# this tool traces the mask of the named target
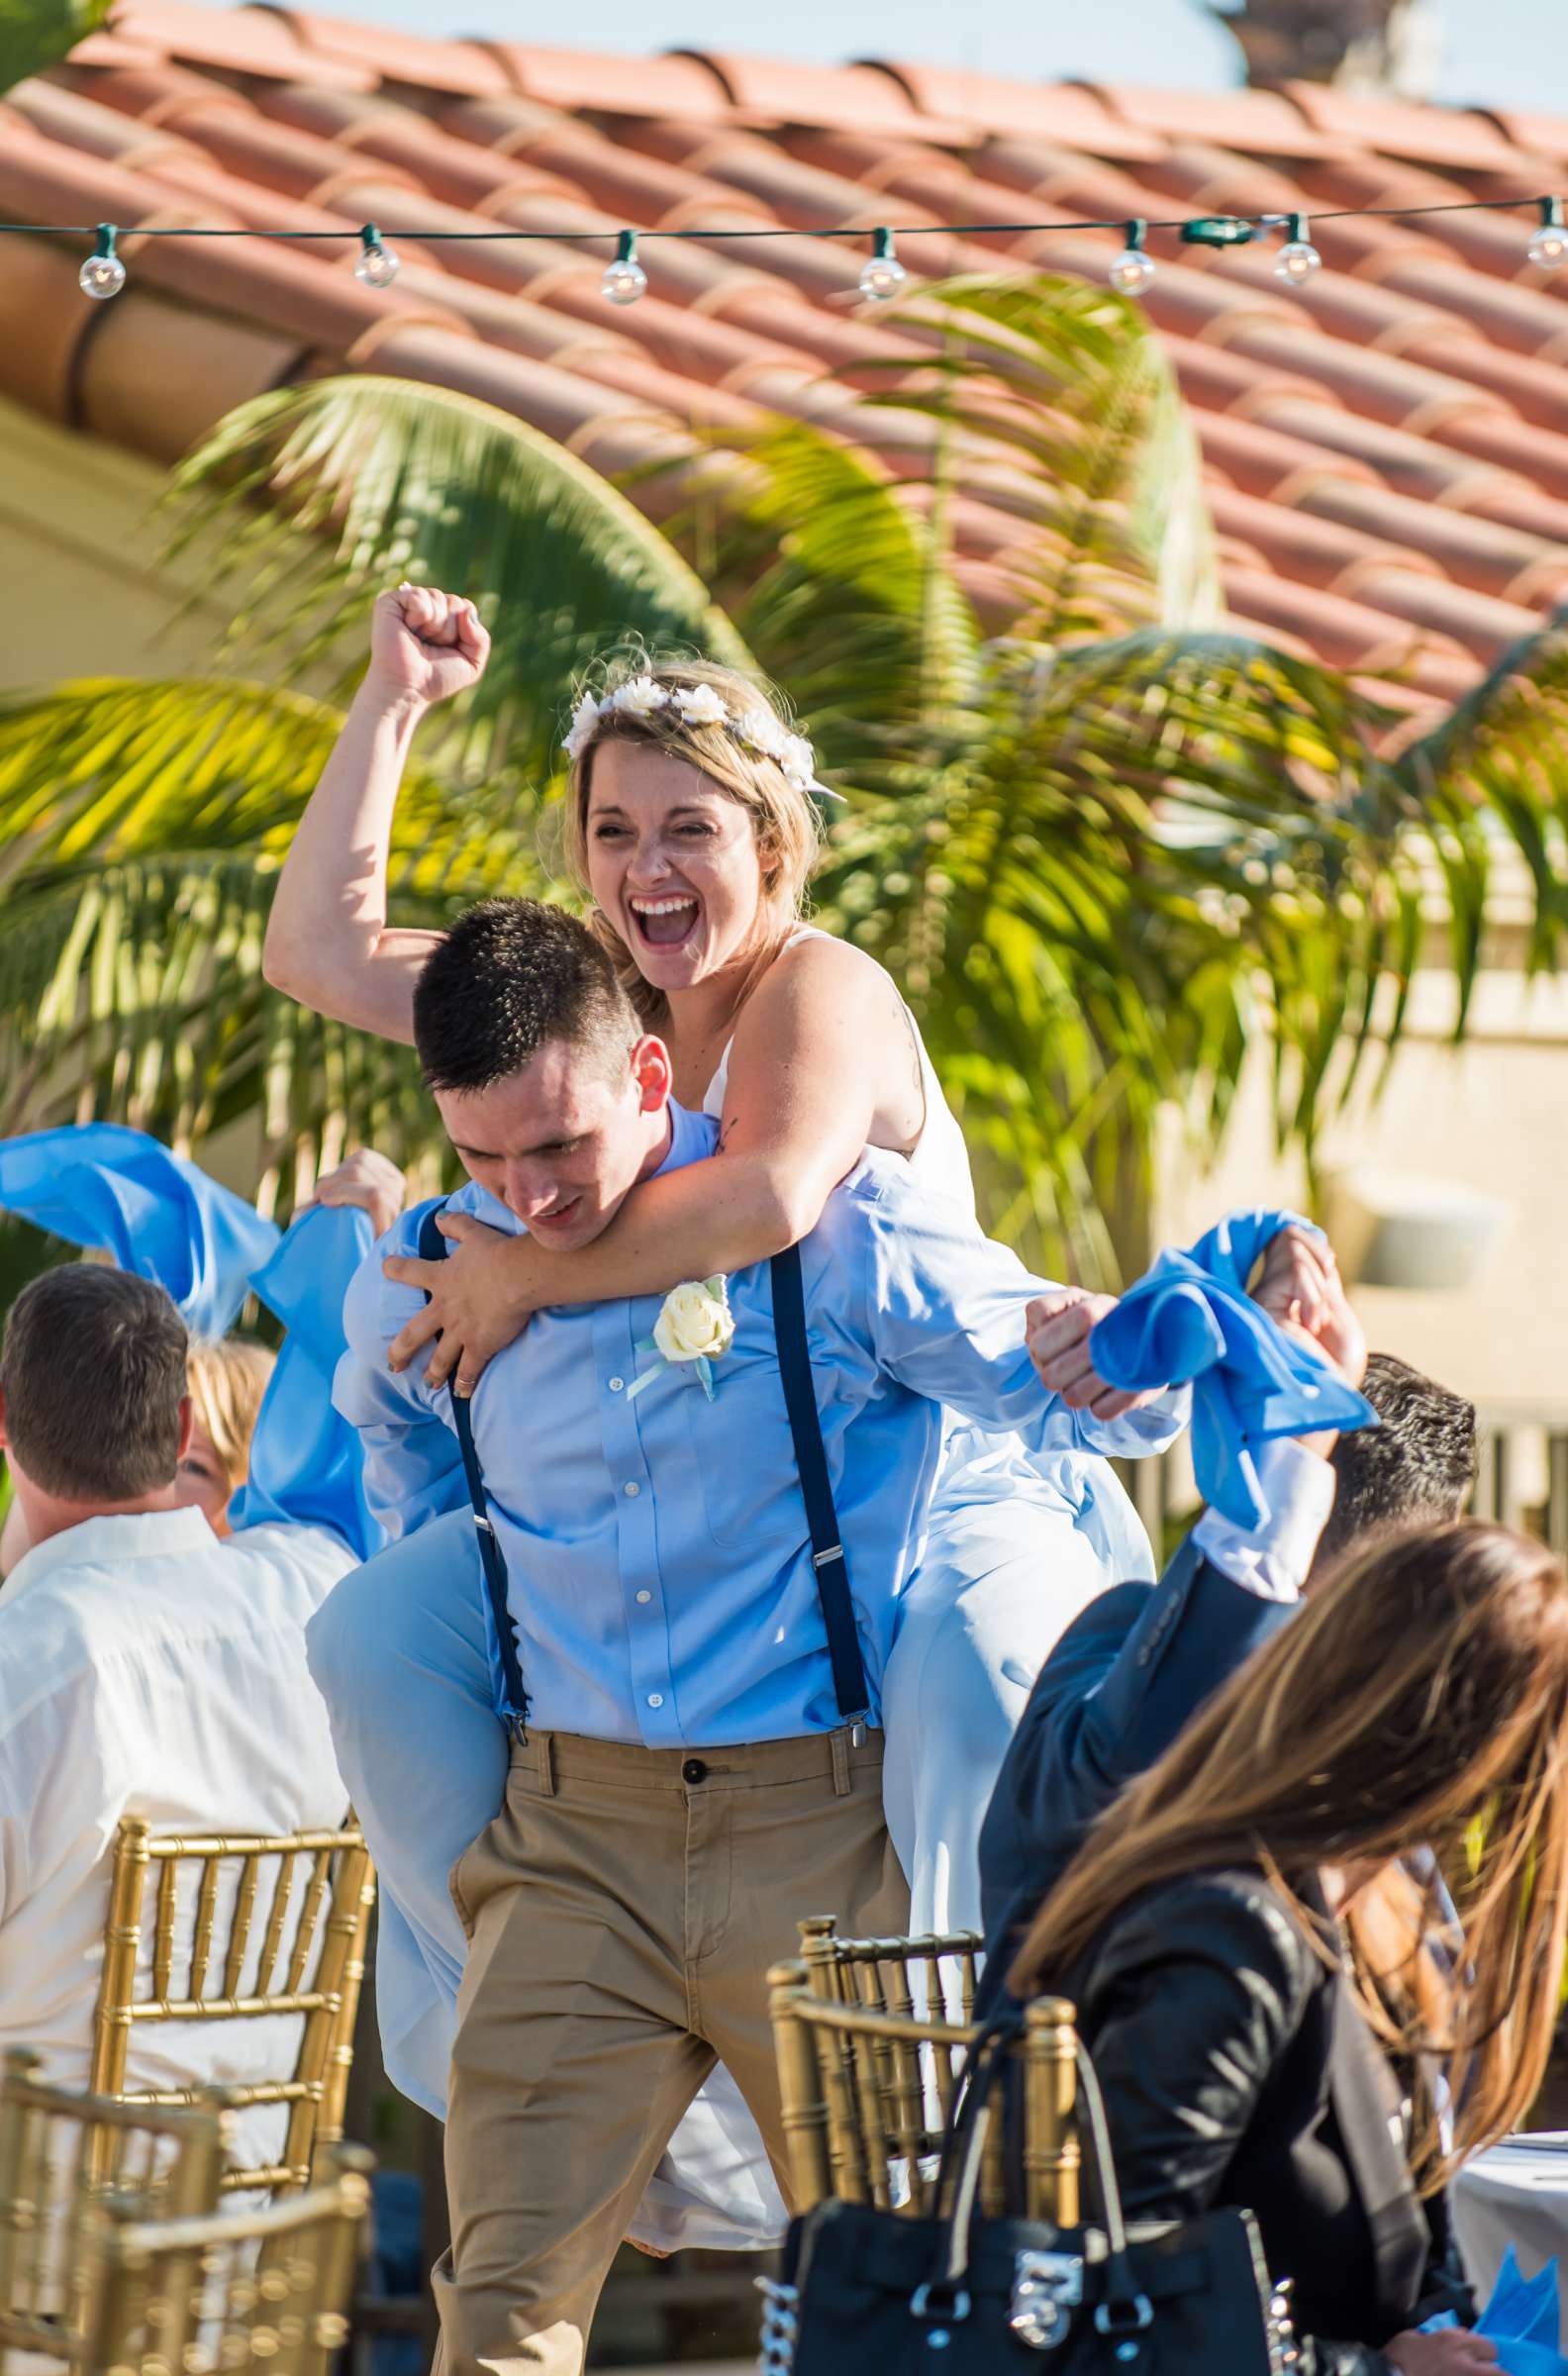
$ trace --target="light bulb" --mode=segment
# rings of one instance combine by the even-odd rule
[[[1310,241],[1294,239],[1282,247],[1274,268],[1276,277],[1289,284],[1298,287],[1303,286],[1322,265],[1322,257],[1316,247]]]
[[[604,296],[612,303],[623,306],[633,304],[643,295],[648,285],[647,276],[637,259],[636,234],[626,230],[620,235],[617,255],[605,269],[601,284]]]
[[[885,301],[895,297],[909,278],[906,269],[898,260],[894,249],[893,235],[890,230],[882,229],[876,232],[873,254],[861,271],[858,285],[862,296],[871,301]]]
[[[112,298],[124,288],[127,278],[126,267],[117,255],[93,255],[83,263],[78,276],[81,289],[90,298],[101,300]]]
[[[97,244],[93,254],[83,262],[78,275],[79,286],[85,295],[95,300],[106,300],[120,293],[127,281],[126,267],[115,251],[117,229],[110,225],[99,225],[96,234]]]
[[[1139,247],[1128,247],[1112,263],[1109,275],[1112,286],[1124,294],[1137,295],[1147,287],[1155,275],[1156,267],[1154,260]]]
[[[1531,263],[1546,269],[1556,269],[1568,259],[1568,232],[1563,223],[1563,205],[1561,199],[1553,197],[1540,201],[1540,226],[1529,242],[1526,255]]]
[[[396,250],[385,246],[374,226],[366,226],[361,234],[362,248],[354,266],[355,276],[371,286],[384,288],[390,285],[398,273],[400,260]]]

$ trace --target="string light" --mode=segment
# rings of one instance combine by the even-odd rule
[[[1279,277],[1298,288],[1323,266],[1309,236],[1306,215],[1254,215],[1152,220],[1072,220],[1041,222],[922,224],[879,228],[858,285],[868,299],[885,299],[897,294],[910,278],[895,252],[895,237],[1009,237],[1124,230],[1127,245],[1110,265],[1110,282],[1122,292],[1136,296],[1150,284],[1157,267],[1144,246],[1149,230],[1174,233],[1185,243],[1219,248],[1242,246],[1276,228],[1290,233],[1275,264]],[[1531,263],[1548,270],[1568,263],[1568,234],[1562,196],[1516,197],[1443,201],[1405,207],[1349,207],[1322,211],[1317,220],[1418,220],[1428,216],[1537,208],[1539,222],[1526,250]],[[127,271],[115,248],[121,226],[0,222],[0,236],[94,239],[95,249],[80,269],[79,282],[85,295],[100,300],[116,295],[126,286]],[[770,226],[717,224],[664,229],[640,236],[660,239],[731,242],[794,238],[856,241],[866,237],[863,225]],[[339,241],[341,230],[301,231],[252,225],[150,224],[134,226],[138,240],[258,238],[282,244]],[[583,236],[575,227],[522,231],[508,227],[461,231],[408,226],[394,236],[434,246],[570,241]],[[648,279],[637,257],[638,233],[623,230],[601,283],[607,300],[622,306],[645,293]],[[354,270],[369,285],[385,288],[396,276],[400,259],[375,225],[365,225]]]
[[[1529,262],[1548,269],[1555,269],[1568,259],[1568,230],[1564,226],[1563,200],[1558,195],[1539,200],[1540,226],[1528,244],[1527,254]]]
[[[1141,293],[1155,276],[1156,264],[1143,248],[1148,225],[1143,220],[1131,220],[1126,226],[1127,246],[1110,266],[1109,275],[1112,286],[1124,294],[1133,296]]]
[[[637,259],[637,242],[636,233],[626,229],[619,235],[617,256],[606,268],[601,283],[604,295],[612,303],[623,306],[636,302],[647,289],[647,275]]]
[[[104,224],[97,227],[95,252],[83,262],[78,277],[80,287],[87,296],[96,300],[106,300],[120,293],[127,281],[127,268],[116,252],[117,230],[115,226]]]
[[[1287,220],[1288,240],[1281,249],[1274,268],[1277,278],[1298,289],[1304,286],[1322,267],[1322,255],[1308,236],[1307,217],[1294,213]]]
[[[361,251],[354,265],[355,276],[372,286],[382,288],[389,286],[395,278],[399,269],[400,260],[396,250],[385,245],[375,224],[366,224],[361,231]]]
[[[862,296],[870,300],[885,301],[895,297],[908,279],[906,268],[897,260],[892,230],[885,228],[876,230],[872,255],[861,271],[858,284]]]

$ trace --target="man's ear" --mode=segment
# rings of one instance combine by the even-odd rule
[[[3,1389],[0,1389],[0,1448],[9,1449],[9,1436],[5,1419],[5,1402]]]
[[[646,1035],[637,1042],[632,1053],[631,1066],[633,1077],[638,1091],[640,1112],[650,1114],[660,1113],[667,1104],[672,1093],[672,1064],[668,1049],[656,1036]]]
[[[189,1451],[194,1428],[194,1412],[191,1397],[187,1394],[181,1398],[179,1407],[180,1427],[177,1459],[183,1459]]]

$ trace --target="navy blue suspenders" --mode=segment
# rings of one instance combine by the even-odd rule
[[[805,1319],[800,1248],[795,1244],[773,1258],[770,1265],[776,1345],[800,1484],[806,1506],[816,1579],[825,1626],[840,1721],[861,1737],[869,1715],[869,1695],[848,1584],[846,1561],[835,1512],[813,1380]]]
[[[509,1607],[507,1571],[504,1556],[489,1513],[483,1480],[472,1432],[469,1400],[456,1394],[448,1381],[450,1407],[474,1522],[488,1599],[502,1666],[504,1697],[503,1722],[521,1739],[526,1738],[529,1703],[523,1678],[517,1632]],[[450,1250],[449,1242],[440,1229],[438,1217],[443,1207],[433,1207],[421,1224],[418,1250],[422,1260],[443,1259]]]
[[[770,1262],[774,1324],[781,1378],[812,1546],[813,1561],[840,1721],[861,1738],[869,1714],[869,1698],[812,1377],[799,1247],[793,1245]],[[529,1704],[522,1674],[516,1627],[509,1610],[506,1562],[489,1514],[481,1469],[473,1439],[469,1401],[451,1392],[450,1402],[502,1665],[508,1726],[525,1738]],[[441,1207],[434,1207],[421,1224],[418,1251],[423,1260],[445,1258],[450,1244],[437,1224]]]

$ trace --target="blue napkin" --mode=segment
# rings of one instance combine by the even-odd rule
[[[1257,1447],[1270,1438],[1325,1430],[1345,1432],[1377,1424],[1373,1407],[1275,1325],[1246,1294],[1247,1279],[1268,1242],[1288,1226],[1313,1229],[1289,1212],[1258,1209],[1232,1213],[1185,1252],[1166,1250],[1091,1333],[1090,1351],[1098,1374],[1114,1387],[1135,1391],[1193,1382],[1192,1453],[1197,1484],[1205,1501],[1237,1526],[1252,1531],[1267,1523],[1270,1512],[1254,1460]]]
[[[96,1122],[26,1135],[0,1143],[0,1207],[76,1245],[105,1248],[120,1267],[164,1285],[193,1334],[219,1336],[232,1326],[245,1299],[251,1272],[268,1259],[281,1234],[246,1203],[142,1132]]]
[[[229,1513],[234,1532],[270,1522],[328,1527],[364,1560],[381,1547],[385,1537],[364,1501],[359,1434],[332,1405],[333,1375],[346,1344],[341,1319],[348,1284],[374,1240],[370,1218],[360,1209],[319,1207],[302,1214],[249,1283],[286,1332],[255,1427],[246,1481]]]
[[[1506,2376],[1568,2376],[1568,2362],[1558,2350],[1559,2323],[1558,2262],[1555,2254],[1531,2280],[1522,2278],[1512,2242],[1507,2249],[1489,2300],[1475,2327],[1498,2347],[1498,2366]],[[1437,2331],[1458,2326],[1456,2315],[1447,2311],[1423,2323],[1422,2331]]]

